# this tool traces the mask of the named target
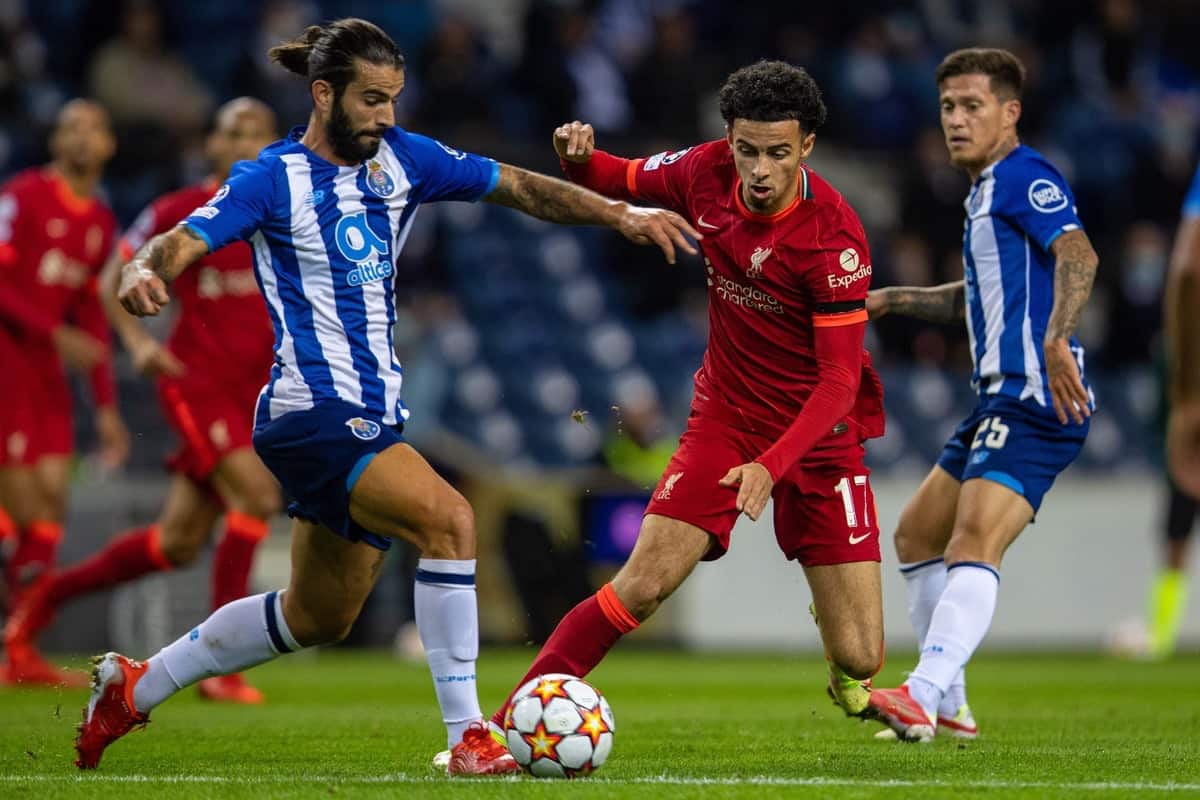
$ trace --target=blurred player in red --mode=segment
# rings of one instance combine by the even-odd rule
[[[117,148],[107,112],[95,102],[76,99],[61,107],[48,143],[52,159],[48,165],[19,172],[0,188],[0,361],[3,365],[4,391],[0,392],[0,544],[6,556],[5,582],[12,602],[54,563],[62,533],[73,444],[72,403],[65,366],[88,371],[101,457],[106,466],[117,467],[128,454],[129,438],[117,408],[109,348],[108,326],[96,292],[96,278],[112,248],[117,221],[99,197],[101,174]]]
[[[47,576],[16,608],[5,630],[8,680],[58,682],[64,677],[39,658],[34,640],[64,601],[151,573],[192,563],[224,512],[224,534],[213,556],[212,600],[214,609],[244,596],[256,546],[267,533],[269,517],[281,507],[278,485],[251,448],[251,411],[272,364],[273,331],[254,276],[250,245],[239,241],[206,256],[173,284],[181,307],[168,343],[162,346],[115,299],[115,279],[121,266],[151,237],[168,230],[210,199],[228,176],[235,161],[255,159],[259,151],[276,138],[274,114],[264,103],[241,97],[221,107],[206,147],[214,172],[205,182],[165,195],[152,203],[126,232],[101,282],[105,310],[140,373],[156,377],[162,410],[183,443],[169,464],[175,474],[164,506],[156,523],[121,534],[90,559]],[[201,680],[198,691],[209,699],[248,703],[261,702],[261,694],[238,673]]]
[[[785,557],[800,561],[810,586],[831,671],[831,689],[845,710],[861,714],[867,703],[862,681],[876,673],[883,658],[878,529],[862,441],[883,434],[882,391],[863,347],[871,263],[862,226],[843,196],[805,165],[826,112],[817,85],[803,69],[765,60],[732,73],[719,93],[727,138],[631,161],[594,149],[592,126],[575,122],[556,129],[553,140],[569,179],[609,196],[659,204],[682,214],[701,233],[709,290],[710,338],[695,384],[689,424],[648,505],[635,549],[614,580],[565,616],[518,685],[541,673],[588,674],[622,635],[636,628],[682,583],[699,561],[720,558],[730,546],[730,533],[740,513],[757,520],[773,497],[775,536]],[[493,717],[494,731],[503,725],[504,708]]]

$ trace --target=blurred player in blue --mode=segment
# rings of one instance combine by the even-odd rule
[[[400,435],[408,413],[400,399],[401,369],[394,356],[392,332],[395,314],[394,262],[421,202],[487,200],[554,222],[609,225],[635,242],[657,244],[673,262],[676,247],[695,253],[685,235],[700,237],[678,214],[611,201],[577,186],[459,151],[395,126],[394,104],[405,83],[404,60],[388,34],[365,20],[345,19],[307,29],[298,39],[271,49],[272,60],[309,80],[313,106],[309,124],[263,150],[256,162],[240,162],[225,185],[174,229],[149,241],[123,269],[118,297],[128,312],[141,316],[157,314],[168,300],[167,285],[195,260],[235,240],[249,240],[275,332],[275,364],[256,406],[253,445],[292,502],[292,575],[288,588],[231,602],[144,663],[112,652],[96,660],[92,694],[76,744],[79,768],[94,768],[108,744],[147,721],[150,710],[196,680],[243,670],[286,653],[344,638],[380,572],[391,539],[404,538],[420,548],[414,611],[451,746],[462,742],[448,768],[453,775],[516,772],[516,762],[486,733],[476,694],[477,626],[474,517],[468,504]]]
[[[895,287],[873,291],[867,305],[874,318],[891,312],[944,322],[965,318],[974,364],[972,382],[979,395],[978,406],[952,435],[938,462],[903,511],[895,535],[895,545],[907,585],[909,613],[921,648],[919,663],[899,689],[875,689],[870,696],[870,712],[904,740],[928,741],[938,731],[972,739],[979,733],[966,699],[964,667],[987,633],[996,606],[1001,562],[1005,551],[1032,520],[1054,479],[1079,455],[1095,402],[1083,376],[1085,354],[1073,335],[1092,286],[1098,260],[1078,218],[1073,196],[1061,174],[1041,155],[1018,141],[1024,67],[1011,52],[993,49],[967,49],[948,54],[936,71],[942,126],[952,162],[967,171],[973,183],[965,203],[964,281],[929,288]]]

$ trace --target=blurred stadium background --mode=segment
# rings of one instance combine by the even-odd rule
[[[823,88],[831,112],[811,163],[855,204],[869,232],[876,286],[958,279],[965,177],[949,167],[938,128],[933,68],[950,49],[977,44],[1011,47],[1030,69],[1020,133],[1065,171],[1102,263],[1080,332],[1100,406],[1088,443],[1006,565],[1005,589],[990,645],[1099,646],[1122,618],[1141,614],[1144,588],[1158,557],[1162,495],[1156,370],[1163,277],[1179,205],[1196,163],[1200,132],[1200,17],[1192,0],[927,0],[810,4],[708,0],[325,0],[208,0],[202,3],[102,0],[0,1],[0,178],[45,159],[45,130],[63,99],[90,94],[111,109],[121,148],[106,175],[105,190],[123,225],[151,198],[203,176],[201,144],[210,113],[223,99],[250,93],[275,106],[285,127],[307,120],[307,88],[266,61],[266,48],[323,19],[356,14],[380,23],[402,46],[410,63],[401,124],[460,147],[554,174],[552,126],[576,118],[594,123],[601,147],[626,155],[648,154],[723,135],[714,95],[727,71],[759,57],[780,57],[809,68]],[[518,643],[535,639],[627,553],[659,455],[681,431],[706,332],[704,284],[696,262],[669,269],[651,249],[637,249],[605,231],[548,226],[495,207],[446,204],[424,209],[398,265],[402,309],[398,329],[412,441],[469,496],[480,520],[480,613],[485,641]],[[912,642],[887,534],[904,501],[972,401],[965,333],[957,328],[887,319],[872,328],[870,345],[886,386],[889,434],[869,448],[885,538],[885,601],[890,642]],[[769,531],[745,525],[726,561],[706,566],[638,637],[708,647],[818,647],[801,571],[780,559]],[[136,438],[131,463],[119,474],[104,474],[86,457],[79,462],[62,560],[69,564],[124,527],[155,514],[165,485],[161,464],[172,443],[147,383],[119,360],[121,406]],[[68,609],[45,641],[51,650],[92,650],[111,643],[138,653],[157,647],[207,610],[207,568],[202,564]],[[351,643],[389,645],[408,617],[410,559],[399,548]],[[287,575],[286,523],[281,519],[255,570],[257,586],[281,586]],[[1200,642],[1200,606],[1192,602],[1184,642]],[[89,416],[76,408],[85,449]]]

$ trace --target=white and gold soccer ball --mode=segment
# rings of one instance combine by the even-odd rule
[[[581,678],[564,674],[546,674],[530,680],[518,689],[506,713],[504,723],[507,745],[514,758],[526,771],[537,777],[576,777],[589,774],[603,764],[611,752],[615,728],[612,710],[600,692]]]

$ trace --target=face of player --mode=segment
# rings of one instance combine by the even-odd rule
[[[788,120],[768,122],[746,120],[738,118],[727,129],[736,169],[742,184],[741,195],[748,209],[757,214],[769,215],[785,209],[795,198],[798,190],[797,178],[801,163],[811,153],[815,140],[815,133],[804,134],[797,120]]]
[[[207,143],[208,153],[217,177],[224,181],[236,161],[256,159],[261,150],[277,138],[274,121],[271,114],[267,110],[251,106],[238,107],[234,106],[227,109],[219,115],[216,126]]]
[[[392,66],[358,61],[356,77],[330,105],[329,115],[326,121],[326,135],[333,150],[340,159],[352,164],[367,160],[375,155],[385,132],[395,125],[395,102],[404,86],[405,72]]]
[[[59,114],[50,141],[50,151],[56,165],[65,172],[77,175],[91,175],[98,174],[115,153],[116,143],[107,111],[97,103],[84,100],[73,100],[65,105]]]
[[[1016,142],[1016,124],[1020,114],[1020,101],[1014,98],[1004,99],[992,92],[990,77],[982,74],[969,74],[947,78],[940,87],[941,124],[952,163],[968,171],[974,177],[996,159],[1007,146]]]

